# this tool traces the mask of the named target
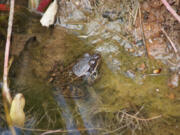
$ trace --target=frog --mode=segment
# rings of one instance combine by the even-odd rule
[[[64,68],[62,63],[58,63],[58,62],[55,64],[50,72],[50,77],[48,82],[51,83],[58,93],[59,94],[63,95],[63,97],[68,98],[82,98],[86,96],[87,96],[86,87],[87,85],[91,85],[96,81],[99,76],[99,74],[98,72],[100,64],[101,58],[100,54],[95,53],[93,54],[85,53],[83,56],[76,61]]]

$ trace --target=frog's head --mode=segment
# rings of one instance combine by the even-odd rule
[[[90,74],[94,74],[99,66],[100,62],[100,58],[101,58],[99,54],[95,54],[93,55],[92,55],[89,61],[89,65],[90,67],[88,71]]]
[[[89,67],[88,74],[87,73],[86,78],[89,84],[92,84],[98,77],[98,69],[100,64],[101,56],[99,54],[96,54],[92,55],[90,60],[89,63],[90,69]]]
[[[78,61],[78,63],[77,63],[73,66],[73,70],[72,68],[74,74],[79,77],[86,76],[88,76],[92,74],[97,68],[99,64],[100,55],[98,54],[90,55],[87,53],[86,53],[83,58]]]

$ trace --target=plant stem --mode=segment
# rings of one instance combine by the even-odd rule
[[[9,57],[10,43],[12,30],[13,20],[14,12],[14,8],[15,0],[11,0],[10,6],[10,10],[8,23],[7,36],[5,49],[4,64],[3,81],[2,96],[3,94],[3,101],[5,112],[6,118],[9,128],[11,131],[12,135],[16,135],[16,133],[11,121],[11,119],[9,113],[9,108],[11,104],[12,100],[9,89],[8,84],[8,72],[9,67],[8,65]]]
[[[3,82],[3,94],[6,98],[6,99],[8,102],[10,104],[12,100],[9,90],[8,83],[8,68],[9,54],[11,39],[12,27],[13,23],[14,7],[15,0],[11,0],[10,9],[8,24],[7,36],[5,50],[4,63],[4,67]]]

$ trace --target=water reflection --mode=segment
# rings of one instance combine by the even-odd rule
[[[69,130],[69,135],[81,135],[80,131],[81,129],[78,130],[78,126],[76,122],[74,121],[77,121],[77,118],[74,118],[73,113],[73,111],[71,111],[71,107],[71,103],[75,105],[74,106],[73,109],[76,107],[77,107],[77,110],[76,110],[80,115],[80,121],[82,121],[81,123],[85,129],[87,129],[86,135],[91,135],[96,134],[96,131],[91,129],[95,128],[91,122],[92,121],[88,118],[90,117],[88,111],[89,109],[90,111],[91,106],[88,105],[82,102],[85,102],[81,99],[73,98],[69,99],[64,97],[60,92],[60,90],[56,90],[59,88],[56,88],[54,95],[58,105],[61,108],[62,112],[62,116],[64,119],[66,125],[66,129]],[[88,101],[86,102],[90,102],[92,101]],[[73,133],[71,132],[73,129]],[[72,102],[70,103],[68,102]],[[88,130],[89,129],[91,130]]]
[[[76,132],[74,133],[67,133],[70,135],[74,134],[75,135],[80,135],[80,133],[77,128],[76,123],[75,125],[74,119],[72,115],[72,112],[71,112],[69,107],[67,103],[66,102],[65,98],[62,96],[64,95],[62,95],[57,92],[54,94],[56,95],[55,98],[57,102],[57,103],[61,109],[62,111],[62,115],[64,119],[66,125],[66,129],[69,130],[73,130]]]

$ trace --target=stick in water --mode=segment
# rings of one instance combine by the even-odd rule
[[[161,0],[162,2],[170,13],[177,19],[180,24],[180,17],[175,11],[169,4],[166,0]]]
[[[14,12],[14,8],[15,0],[11,0],[10,6],[10,10],[8,23],[7,36],[5,49],[4,64],[3,82],[2,94],[3,96],[3,101],[6,117],[7,122],[12,134],[12,135],[16,135],[15,129],[13,128],[11,120],[9,113],[9,107],[11,104],[12,100],[9,89],[8,84],[8,66],[9,68],[8,63],[10,46],[10,42],[12,30],[13,20]]]

